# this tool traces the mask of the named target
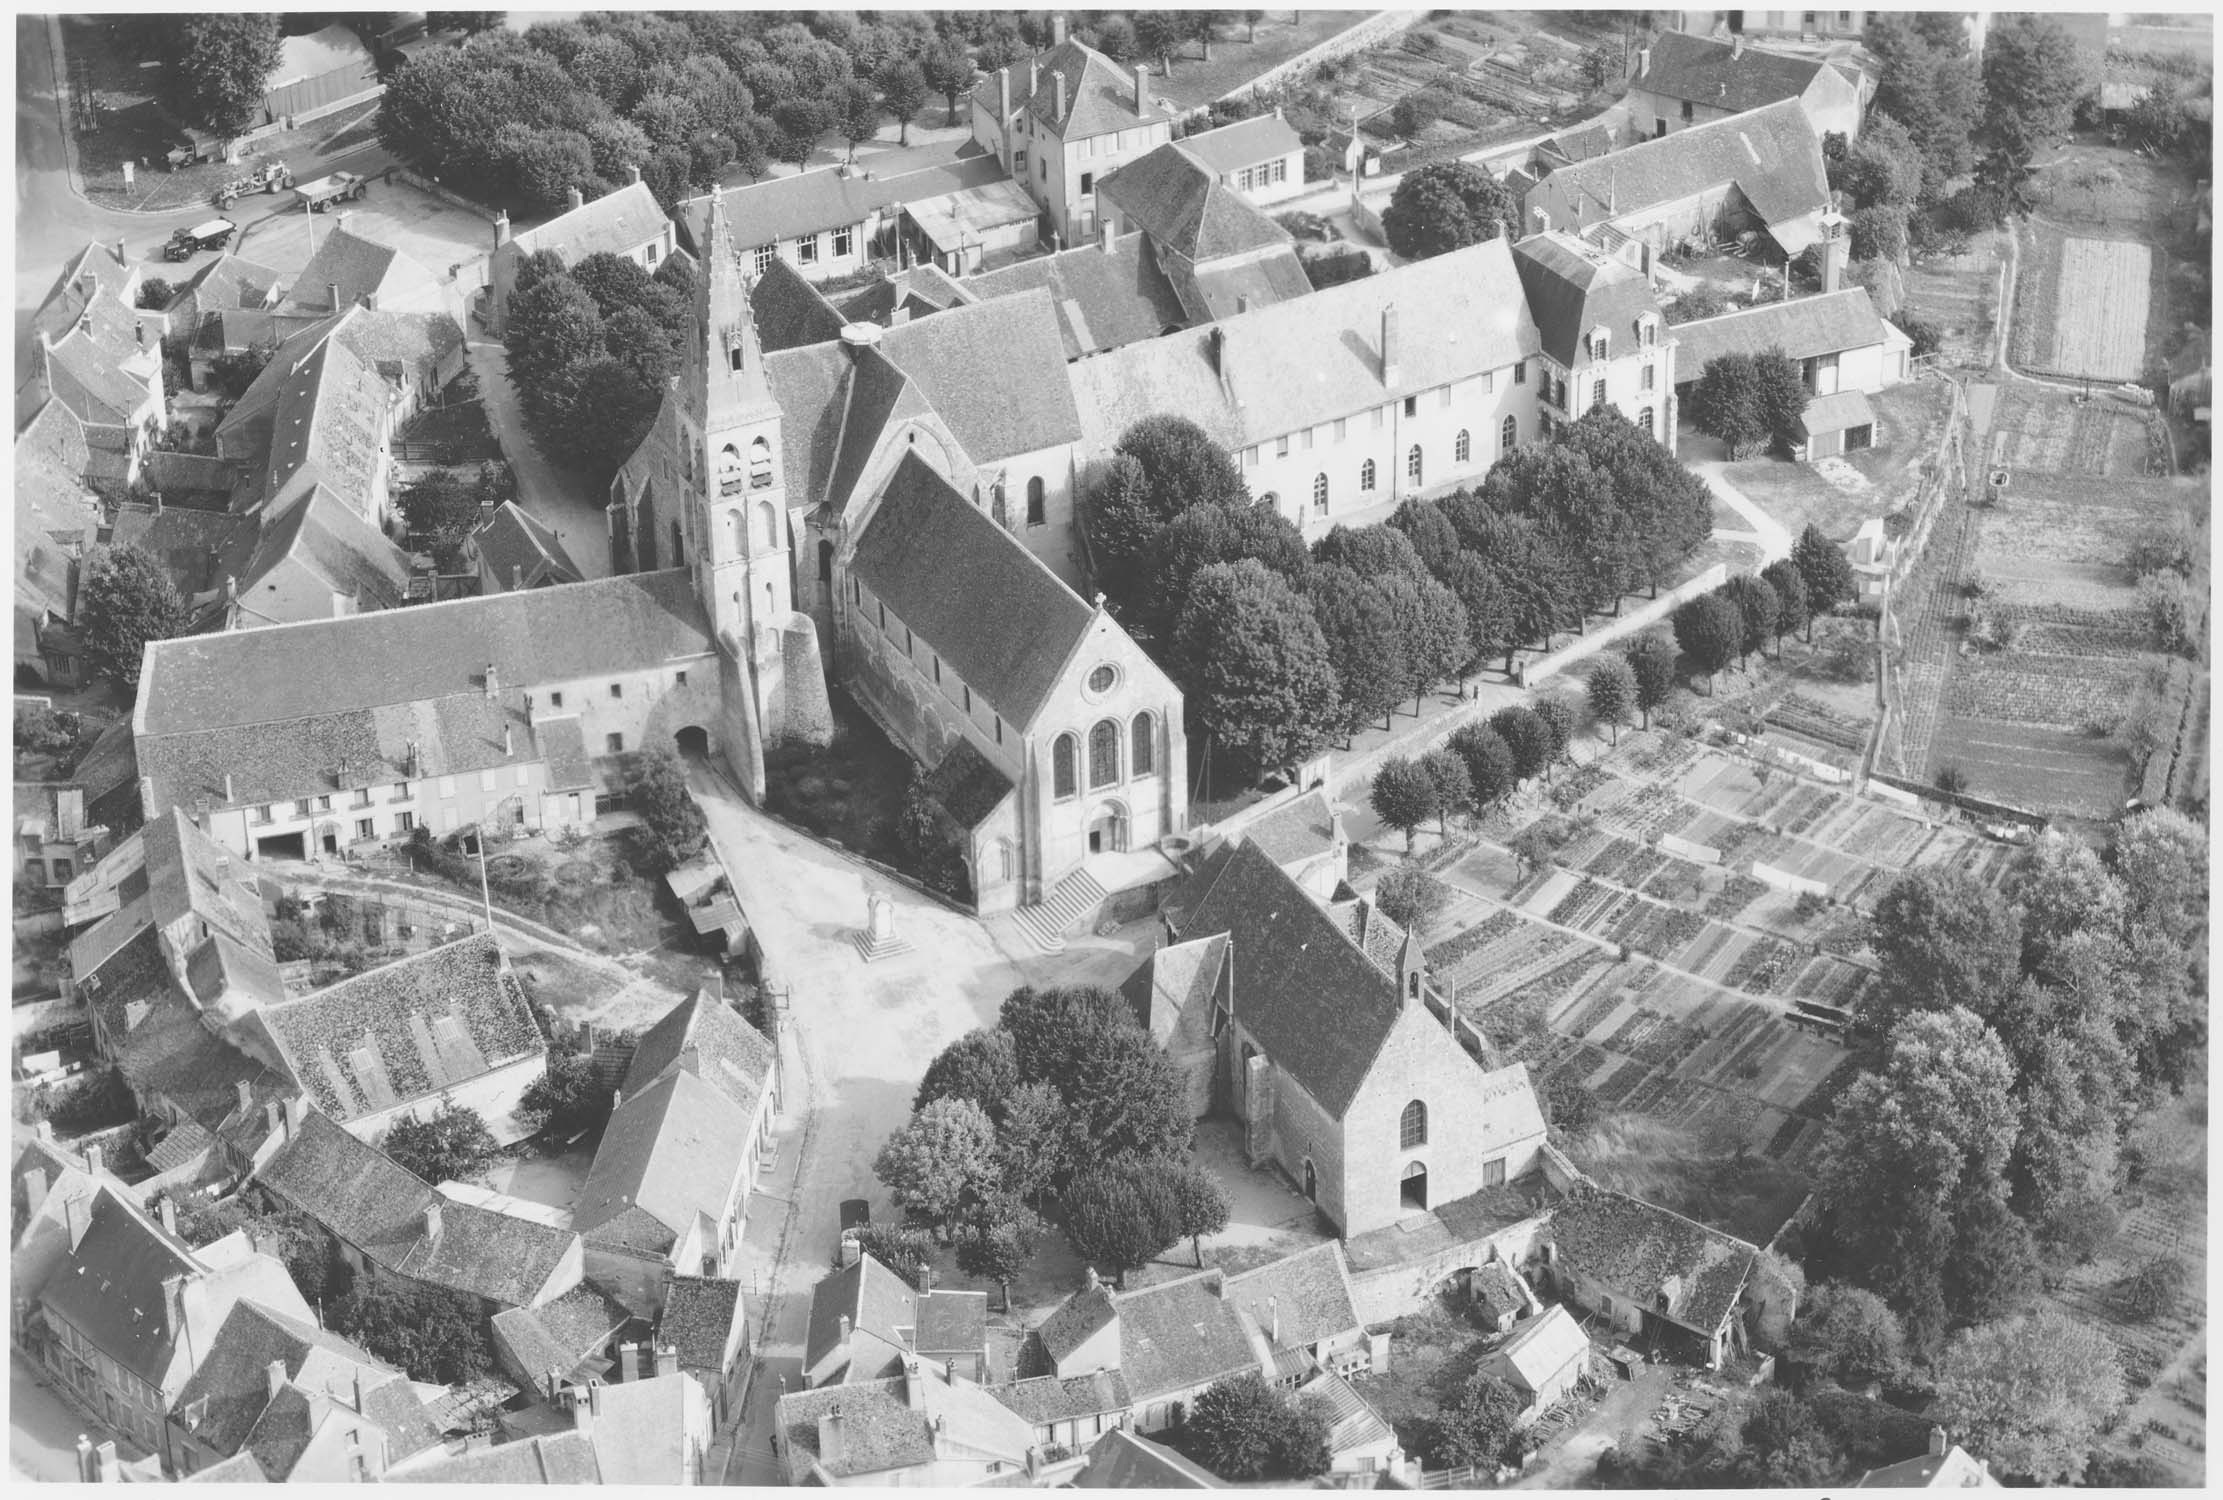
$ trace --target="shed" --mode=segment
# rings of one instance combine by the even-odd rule
[[[1014,181],[1000,180],[981,186],[969,187],[907,205],[904,209],[921,259],[928,260],[950,274],[962,276],[983,270],[991,260],[1000,262],[1033,246],[1039,209],[1027,192]]]
[[[1554,1306],[1525,1323],[1487,1356],[1485,1366],[1514,1386],[1526,1398],[1522,1420],[1526,1421],[1562,1398],[1589,1372],[1591,1351],[1588,1337],[1563,1306]]]
[[[1808,460],[1837,456],[1873,446],[1879,438],[1875,413],[1865,394],[1857,390],[1843,390],[1809,400],[1801,419],[1801,429],[1805,436],[1802,455]]]

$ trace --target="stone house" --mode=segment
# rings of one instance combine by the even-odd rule
[[[1567,233],[1542,231],[1516,242],[1512,251],[1541,344],[1537,377],[1537,433],[1547,438],[1556,424],[1577,420],[1595,407],[1612,406],[1672,454],[1677,446],[1676,384],[1680,366],[1679,331],[1668,328],[1647,271]]]
[[[1660,34],[1639,52],[1623,103],[1638,134],[1655,138],[1786,100],[1799,102],[1817,138],[1835,131],[1850,140],[1857,136],[1862,110],[1874,85],[1856,63],[1773,51],[1746,45],[1742,34],[1718,39],[1671,31]]]
[[[443,314],[450,312],[449,299],[430,270],[397,248],[356,232],[349,227],[349,213],[338,214],[289,288],[283,308],[293,313],[333,316],[351,309],[402,313]]]
[[[749,1384],[748,1354],[750,1342],[742,1281],[674,1275],[665,1287],[664,1302],[656,1323],[656,1346],[670,1351],[678,1369],[692,1376],[709,1396],[713,1432],[722,1431],[741,1415],[741,1404]]]
[[[1320,1370],[1340,1376],[1375,1373],[1373,1353],[1356,1306],[1341,1243],[1330,1241],[1226,1277],[1225,1296],[1236,1310],[1270,1384],[1292,1390]]]
[[[1485,1354],[1485,1367],[1500,1376],[1524,1397],[1521,1421],[1525,1423],[1570,1393],[1591,1367],[1591,1346],[1588,1336],[1563,1306],[1554,1305],[1517,1326],[1511,1334]]]
[[[544,587],[582,582],[585,577],[565,549],[557,532],[519,507],[514,500],[504,501],[471,535],[481,593]]]
[[[1289,233],[1225,180],[1225,176],[1184,141],[1162,145],[1103,180],[1100,225],[1113,234],[1140,231],[1192,324],[1307,296],[1313,290]]]
[[[1402,1478],[1407,1468],[1404,1452],[1394,1431],[1348,1380],[1330,1371],[1320,1369],[1295,1388],[1298,1396],[1315,1402],[1325,1410],[1329,1425],[1330,1474],[1362,1474]]]
[[[172,505],[123,505],[116,510],[112,531],[115,543],[138,547],[158,560],[189,609],[195,632],[249,629],[396,608],[407,602],[409,559],[373,522],[319,481],[275,504],[244,512],[213,512]]]
[[[610,253],[632,260],[652,274],[676,251],[676,226],[641,179],[637,166],[626,184],[588,203],[576,187],[572,188],[566,211],[533,228],[514,232],[505,211],[494,221],[494,243],[488,266],[486,325],[498,341],[505,335],[508,300],[514,290],[518,265],[528,256],[544,249],[557,255],[566,266],[574,266],[591,254]]]
[[[1674,1213],[1617,1192],[1592,1188],[1577,1192],[1552,1215],[1539,1276],[1560,1298],[1599,1317],[1615,1334],[1643,1350],[1664,1346],[1674,1357],[1718,1369],[1744,1334],[1739,1316],[1760,1255],[1756,1247]]]
[[[946,1380],[913,1356],[896,1376],[859,1383],[835,1384],[783,1394],[775,1410],[773,1441],[788,1484],[858,1487],[1022,1487],[1034,1482],[1043,1462],[1030,1424],[977,1385]]]
[[[1218,1380],[1245,1373],[1269,1374],[1271,1350],[1261,1350],[1235,1303],[1229,1277],[1215,1268],[1131,1291],[1114,1291],[1089,1270],[1087,1285],[1064,1302],[1029,1336],[1029,1367],[1038,1361],[1060,1380],[1117,1370],[1126,1383],[1136,1430],[1150,1434],[1181,1423],[1188,1403]]]
[[[15,783],[13,802],[16,820],[14,859],[17,881],[33,887],[63,890],[83,871],[95,865],[113,842],[108,828],[87,818],[84,788],[70,783]]]
[[[1678,377],[1687,386],[1701,376],[1707,363],[1726,354],[1780,350],[1798,362],[1810,400],[1804,416],[1807,458],[1834,456],[1886,442],[1868,397],[1911,377],[1911,340],[1877,313],[1867,290],[1854,285],[1787,302],[1769,304],[1679,325],[1675,331],[1680,344]],[[1843,265],[1842,254],[1825,252],[1825,282],[1835,283]],[[1842,247],[1842,238],[1825,241],[1825,247]]]
[[[1180,144],[1214,172],[1222,183],[1239,191],[1253,203],[1263,206],[1304,195],[1305,187],[1303,142],[1278,110],[1185,136]]]
[[[992,1378],[985,1293],[933,1289],[929,1273],[924,1289],[915,1293],[909,1283],[870,1254],[860,1254],[856,1260],[831,1272],[813,1290],[802,1372],[809,1385],[876,1381],[901,1372],[906,1361],[920,1360],[940,1378],[982,1384]]]
[[[1105,1433],[1121,1429],[1132,1417],[1133,1399],[1122,1374],[1116,1368],[1067,1377],[1043,1374],[992,1386],[988,1393],[1034,1427],[1035,1443],[1042,1451],[1045,1462],[1054,1463],[1087,1451]]]
[[[59,403],[81,425],[86,452],[83,479],[109,497],[118,500],[138,481],[154,435],[166,418],[167,390],[161,349],[164,315],[134,306],[144,269],[132,261],[120,240],[113,245],[89,244],[65,265],[61,278],[31,318],[28,376],[17,387],[17,412],[33,414],[48,402]]]

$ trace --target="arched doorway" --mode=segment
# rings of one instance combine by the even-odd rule
[[[676,740],[678,751],[683,757],[706,758],[709,752],[709,736],[702,726],[688,725],[677,731]]]
[[[1423,1163],[1413,1162],[1404,1169],[1400,1184],[1401,1206],[1411,1209],[1424,1209],[1428,1208],[1427,1171]]]
[[[1317,1201],[1317,1175],[1314,1165],[1310,1159],[1306,1159],[1303,1164],[1303,1187],[1305,1198],[1313,1201]]]
[[[1115,853],[1127,851],[1128,816],[1122,803],[1110,802],[1103,805],[1092,818],[1088,830],[1088,845],[1090,854]]]

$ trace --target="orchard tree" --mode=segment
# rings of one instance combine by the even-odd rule
[[[1188,24],[1183,13],[1175,11],[1140,11],[1133,15],[1132,21],[1135,44],[1140,51],[1158,60],[1160,71],[1170,76],[1175,52],[1189,36]]]
[[[1623,653],[1634,676],[1636,705],[1643,717],[1643,727],[1648,729],[1650,713],[1665,703],[1673,691],[1678,654],[1675,642],[1662,634],[1651,632],[1638,636]]]
[[[135,546],[121,545],[98,552],[86,570],[80,591],[76,623],[88,664],[95,674],[133,688],[138,684],[146,644],[184,634],[190,613],[167,572],[153,556]]]
[[[407,1116],[390,1127],[378,1146],[394,1162],[432,1186],[452,1182],[470,1183],[479,1180],[492,1164],[499,1148],[480,1113],[445,1096],[429,1117]]]
[[[976,72],[973,60],[962,40],[954,35],[944,35],[921,55],[920,66],[927,86],[944,98],[947,109],[946,125],[953,126],[958,123],[957,99],[971,84]]]
[[[408,532],[424,537],[443,571],[454,572],[460,570],[463,546],[478,525],[482,514],[478,488],[467,484],[454,470],[432,469],[403,488],[395,500]]]
[[[2124,888],[2130,922],[2159,933],[2189,951],[2203,945],[2207,920],[2209,880],[2205,829],[2173,808],[2143,810],[2118,822],[2111,837],[2108,860]]]
[[[1618,744],[1618,730],[1636,705],[1637,685],[1635,673],[1626,657],[1615,654],[1603,654],[1592,666],[1585,683],[1587,701],[1595,719],[1608,727],[1614,746]]]
[[[1418,1451],[1432,1464],[1445,1468],[1495,1465],[1509,1456],[1517,1440],[1519,1421],[1527,1403],[1507,1381],[1487,1370],[1478,1370],[1462,1386],[1457,1400],[1424,1424]]]
[[[1826,1281],[1813,1287],[1800,1305],[1791,1333],[1791,1351],[1801,1365],[1850,1387],[1896,1377],[1905,1358],[1905,1332],[1897,1316],[1878,1295],[1862,1287]]]
[[[2037,1313],[1960,1332],[1949,1345],[1937,1382],[1936,1418],[1979,1456],[2009,1478],[2043,1486],[2069,1484],[2081,1474],[2096,1442],[2124,1405],[2127,1393],[2121,1362],[2111,1341],[2098,1330],[2049,1307]]]
[[[1535,698],[1531,711],[1546,733],[1548,748],[1545,763],[1547,782],[1553,765],[1568,758],[1578,722],[1574,706],[1566,697],[1546,693]]]
[[[1391,757],[1383,762],[1374,776],[1369,793],[1369,804],[1385,825],[1403,833],[1409,851],[1416,828],[1437,812],[1436,789],[1427,769],[1418,762],[1407,757]]]
[[[1816,524],[1809,522],[1794,544],[1790,559],[1803,582],[1809,612],[1806,639],[1811,643],[1813,617],[1828,613],[1836,606],[1854,598],[1858,582],[1843,549],[1827,537]]]
[[[886,1142],[874,1163],[875,1176],[890,1189],[897,1204],[940,1234],[948,1234],[970,1208],[985,1199],[997,1179],[995,1128],[979,1105],[964,1098],[941,1098],[929,1102]]]
[[[641,818],[641,845],[648,864],[658,873],[667,873],[695,857],[707,843],[707,825],[700,808],[686,784],[685,775],[675,752],[660,745],[637,755],[627,779],[628,806]]]
[[[1408,932],[1421,933],[1431,927],[1450,898],[1450,890],[1418,865],[1400,864],[1381,876],[1374,890],[1374,903],[1382,913]]]
[[[1781,656],[1782,636],[1803,631],[1810,623],[1809,602],[1803,578],[1793,558],[1783,557],[1761,569],[1760,578],[1773,591],[1776,602],[1776,613],[1773,630],[1778,660]]]
[[[1036,1253],[1045,1228],[1041,1217],[1010,1194],[998,1193],[985,1202],[958,1235],[956,1243],[958,1266],[966,1275],[996,1282],[1007,1314],[1011,1309],[1009,1286],[1023,1272]]]
[[[1525,782],[1541,773],[1548,764],[1553,752],[1552,731],[1529,705],[1514,704],[1501,709],[1491,716],[1488,725],[1503,741],[1511,752],[1516,778]]]
[[[1427,258],[1502,236],[1520,220],[1520,206],[1512,193],[1502,182],[1474,163],[1455,161],[1431,163],[1404,174],[1382,216],[1383,231],[1393,251],[1406,259]]]
[[[1190,1239],[1196,1264],[1202,1269],[1201,1237],[1226,1230],[1232,1210],[1229,1200],[1211,1175],[1196,1165],[1184,1162],[1167,1169],[1166,1183],[1172,1197],[1179,1234]]]
[[[1207,567],[1197,575],[1174,632],[1168,667],[1187,695],[1192,734],[1203,737],[1208,751],[1227,755],[1239,774],[1253,779],[1269,770],[1300,762],[1324,743],[1339,714],[1338,682],[1318,625],[1287,581],[1255,560]]]
[[[1514,754],[1502,735],[1488,724],[1469,722],[1450,735],[1447,746],[1465,762],[1469,777],[1472,799],[1478,811],[1486,811],[1504,800],[1517,787],[1518,777]]]
[[[283,57],[279,19],[276,14],[204,13],[177,17],[161,73],[163,101],[179,121],[223,137],[236,136],[251,126]]]
[[[1714,675],[1727,667],[1742,645],[1745,629],[1743,614],[1735,602],[1716,590],[1685,602],[1672,615],[1675,643],[1696,670],[1705,676],[1711,694]]]

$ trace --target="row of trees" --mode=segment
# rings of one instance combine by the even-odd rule
[[[1705,675],[1710,692],[1713,677],[1735,659],[1741,667],[1751,654],[1774,642],[1779,650],[1783,636],[1805,631],[1810,641],[1812,620],[1854,599],[1858,581],[1844,552],[1811,522],[1795,543],[1791,555],[1765,566],[1758,575],[1738,575],[1714,590],[1680,605],[1672,617],[1675,644],[1693,671]]]
[[[632,260],[602,251],[568,267],[551,251],[539,251],[520,261],[509,305],[504,345],[509,373],[521,399],[529,432],[545,454],[606,477],[629,456],[653,423],[669,376],[678,371],[696,295],[693,274],[683,257],[669,257],[653,276]]]
[[[1404,503],[1385,525],[1333,531],[1307,550],[1297,526],[1274,508],[1258,506],[1226,451],[1184,417],[1148,417],[1124,434],[1086,512],[1097,577],[1114,612],[1185,690],[1192,730],[1245,776],[1292,763],[1331,739],[1385,720],[1400,705],[1499,656],[1582,623],[1637,588],[1657,589],[1711,529],[1711,499],[1703,484],[1617,412],[1601,408],[1493,465],[1479,491]]]
[[[1038,1211],[1056,1203],[1069,1238],[1082,1258],[1115,1274],[1140,1266],[1177,1243],[1224,1229],[1230,1208],[1214,1182],[1186,1161],[1194,1123],[1182,1082],[1167,1057],[1117,994],[1101,988],[1018,989],[1005,999],[996,1027],[973,1031],[945,1048],[928,1067],[915,1099],[912,1119],[886,1142],[874,1170],[912,1222],[956,1248],[961,1269],[1007,1286],[1033,1255],[1044,1226]]]

